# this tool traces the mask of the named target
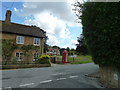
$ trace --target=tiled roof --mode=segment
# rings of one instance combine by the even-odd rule
[[[46,33],[45,35],[46,32],[43,30],[35,26],[29,26],[20,24],[12,23],[11,22],[7,23],[4,21],[0,21],[0,29],[3,29],[1,30],[0,31],[2,31],[4,33],[10,33],[14,34],[23,35],[37,37],[42,38],[46,37]]]

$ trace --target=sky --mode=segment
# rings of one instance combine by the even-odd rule
[[[56,45],[62,48],[68,48],[66,47],[74,48],[75,50],[77,42],[77,37],[79,37],[82,32],[82,27],[81,23],[76,23],[76,20],[77,18],[73,10],[74,8],[72,4],[75,3],[75,0],[56,0],[58,1],[52,0],[54,1],[49,0],[49,2],[47,1],[41,0],[37,0],[29,1],[23,0],[19,2],[15,2],[15,0],[11,0],[10,2],[6,1],[2,2],[2,17],[0,17],[0,20],[5,20],[5,16],[6,10],[10,10],[12,11],[11,22],[28,25],[34,25],[41,28],[41,29],[45,30],[49,39],[47,40],[47,44],[52,46],[55,45]]]

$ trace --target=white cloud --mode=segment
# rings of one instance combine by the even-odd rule
[[[14,10],[16,13],[18,11],[15,7]]]
[[[58,45],[59,46],[60,45],[60,41],[58,40],[59,39],[54,36],[50,34],[48,34],[49,39],[48,40],[49,45]]]
[[[26,17],[25,18],[25,19],[24,23],[28,25],[35,25],[41,28],[46,31],[49,39],[48,40],[48,44],[53,45],[58,45],[62,46],[61,44],[63,39],[66,40],[71,38],[72,36],[68,27],[68,26],[72,27],[77,26],[79,25],[80,27],[80,24],[76,24],[75,19],[76,21],[76,16],[74,12],[73,13],[71,4],[72,3],[76,0],[71,1],[73,2],[69,2],[72,0],[65,0],[67,1],[67,3],[65,2],[58,2],[60,3],[56,2],[26,2],[23,4],[23,8],[19,10],[15,8],[14,7],[14,11],[16,11],[17,15],[22,16]],[[28,18],[29,15],[30,18],[30,16],[34,17],[32,19]],[[69,44],[66,46],[68,47],[71,45]],[[70,43],[72,43],[71,41]]]
[[[55,16],[48,14],[50,13],[45,12],[41,14],[34,15],[34,19],[33,20],[29,19],[27,19],[25,20],[25,24],[30,25],[36,25],[41,28],[45,30],[46,32],[47,30],[47,34],[50,34],[56,36],[58,38],[70,38],[70,32],[68,28],[66,28],[66,23],[56,17],[53,17]]]
[[[55,16],[59,17],[58,18],[63,20],[67,22],[74,22],[76,18],[75,12],[74,14],[72,10],[72,5],[70,3],[62,2],[26,2],[23,4],[23,8],[22,11],[19,12],[19,15],[24,16],[32,15],[35,14],[39,14],[45,11],[49,12]]]
[[[74,45],[78,44],[78,41],[76,40],[71,40],[72,45]]]

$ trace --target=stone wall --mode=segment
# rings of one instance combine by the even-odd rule
[[[100,65],[100,71],[101,81],[102,81],[106,84],[107,84],[108,87],[116,88],[120,88],[120,70],[117,68],[110,66],[106,66]]]

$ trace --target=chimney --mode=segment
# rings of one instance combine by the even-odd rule
[[[7,9],[6,16],[5,22],[11,22],[11,17],[12,13],[9,9],[8,11]]]

